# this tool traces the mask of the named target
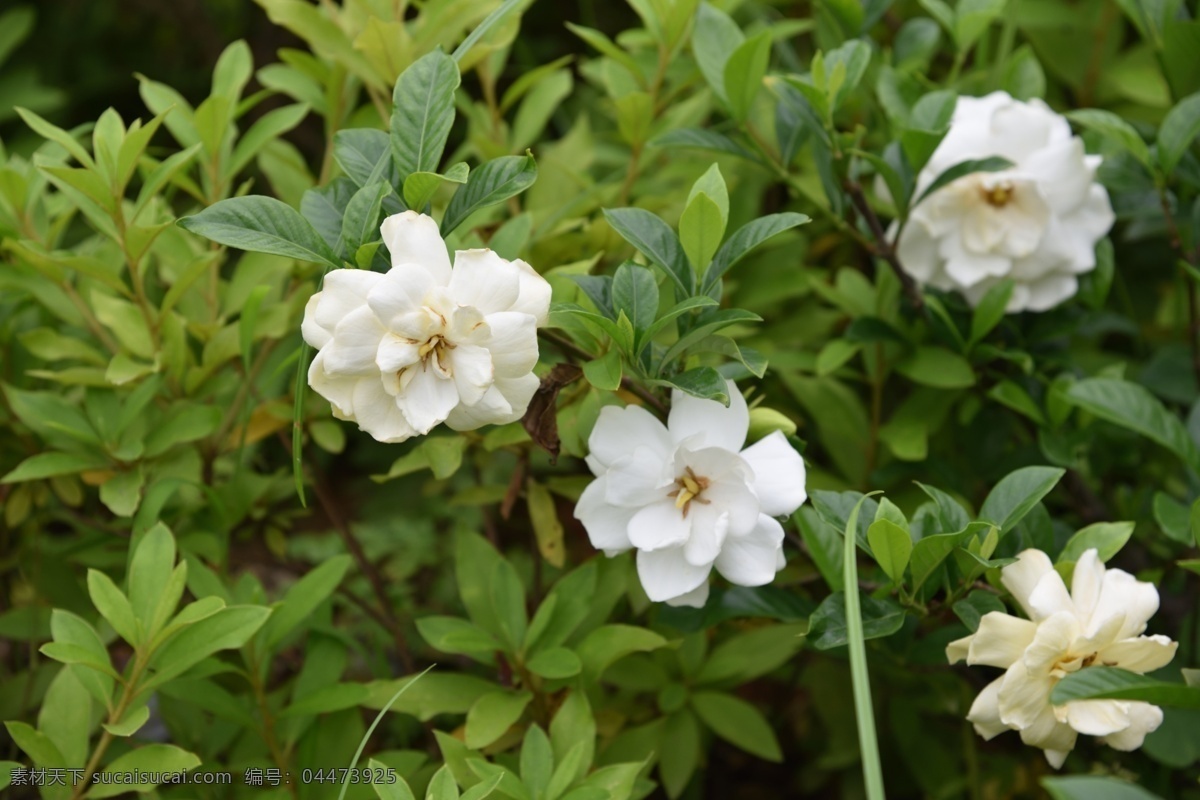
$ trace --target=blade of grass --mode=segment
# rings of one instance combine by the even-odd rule
[[[350,777],[369,739],[378,725],[390,708],[402,694],[415,684],[425,675],[438,665],[434,664],[430,666],[402,686],[391,698],[379,712],[363,736],[353,757],[340,791],[338,800],[344,800],[350,781]]]
[[[845,607],[849,638],[848,642],[855,710],[867,800],[885,800],[882,772],[872,704],[858,585],[856,543],[857,521],[862,504],[870,496],[882,492],[874,492],[861,498],[850,514],[844,534],[844,565]]]
[[[507,0],[483,20],[452,53],[452,57],[456,62],[460,62],[477,42],[494,26],[518,5],[526,0]]]
[[[295,485],[302,507],[307,507],[303,478],[302,447],[302,428],[303,408],[306,392],[308,387],[306,377],[309,355],[312,348],[305,342],[299,349],[296,372],[294,396],[292,444],[292,456]]]

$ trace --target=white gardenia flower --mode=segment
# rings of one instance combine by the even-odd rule
[[[783,529],[775,517],[793,513],[806,499],[804,462],[778,430],[743,450],[749,423],[747,404],[732,382],[728,383],[731,406],[674,392],[667,426],[641,407],[603,407],[589,440],[588,465],[596,476],[579,499],[574,513],[587,531],[593,545],[610,556],[636,547],[638,576],[650,600],[701,607],[709,594],[708,578],[713,567],[730,582],[747,587],[769,584],[783,564]]]
[[[302,327],[303,339],[318,350],[308,374],[309,386],[331,402],[335,416],[352,421],[381,442],[398,442],[424,434],[443,421],[454,430],[471,430],[487,424],[502,424],[521,419],[540,381],[532,372],[538,357],[536,328],[546,322],[551,293],[550,285],[522,260],[507,261],[488,249],[457,251],[453,267],[435,221],[428,216],[408,211],[384,219],[380,235],[391,254],[392,268],[385,274],[365,270],[339,269],[327,273],[322,289],[308,301]]]
[[[1093,665],[1117,667],[1141,674],[1162,668],[1172,660],[1178,645],[1163,635],[1143,636],[1148,619],[1158,610],[1159,598],[1155,586],[1118,569],[1106,569],[1092,548],[1077,561],[1070,593],[1044,552],[1031,549],[1020,553],[1017,562],[1002,568],[1002,582],[1028,615],[1028,620],[995,611],[982,616],[977,633],[951,643],[946,649],[949,660],[1004,668],[1005,674],[988,685],[976,698],[967,717],[981,737],[988,740],[1007,730],[1018,730],[1025,743],[1042,749],[1053,768],[1060,767],[1080,734],[1095,736],[1114,749],[1128,751],[1140,748],[1146,735],[1158,728],[1163,718],[1161,709],[1146,702],[1099,699],[1072,701],[1060,706],[1051,705],[1050,694],[1061,677]]]
[[[947,134],[917,178],[916,198],[944,171],[960,162],[996,156],[1008,159],[1015,166],[1001,171],[972,173],[951,182],[914,207],[896,248],[904,268],[918,281],[941,289],[961,291],[974,306],[998,282],[1008,277],[1016,283],[1006,311],[1044,311],[1075,295],[1078,275],[1095,268],[1094,244],[1106,234],[1115,220],[1106,190],[1094,180],[1101,157],[1086,155],[1081,138],[1072,135],[1068,122],[1037,98],[1024,103],[1001,91],[980,98],[959,97]]]

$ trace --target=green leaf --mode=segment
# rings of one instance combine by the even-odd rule
[[[547,679],[563,679],[579,674],[582,670],[582,663],[580,659],[573,651],[563,647],[555,647],[540,651],[527,662],[526,666],[533,673]]]
[[[156,651],[151,663],[157,674],[147,683],[147,687],[160,685],[181,674],[210,655],[221,650],[241,647],[263,624],[271,612],[269,608],[247,605],[236,605],[226,607],[189,626],[171,638]]]
[[[60,145],[83,166],[91,169],[95,169],[95,163],[82,145],[68,132],[50,123],[35,113],[24,108],[17,107],[16,111],[27,125],[39,135]]]
[[[1133,155],[1144,166],[1150,167],[1150,154],[1146,144],[1133,126],[1112,112],[1099,109],[1081,109],[1067,112],[1065,116],[1072,122],[1094,131]]]
[[[583,665],[585,685],[590,685],[600,678],[608,666],[620,658],[631,653],[651,651],[667,645],[666,640],[659,634],[644,628],[618,624],[609,624],[595,629],[585,637],[576,649],[578,655]]]
[[[0,483],[16,483],[109,468],[111,466],[107,458],[97,455],[82,455],[73,453],[48,452],[36,454],[24,460],[13,470],[0,479]]]
[[[981,341],[996,327],[1005,316],[1008,303],[1016,284],[1010,279],[1004,279],[993,286],[987,291],[976,307],[972,316],[969,343],[972,345]]]
[[[378,239],[381,211],[384,200],[393,190],[385,183],[379,182],[364,187],[356,192],[348,202],[342,221],[340,236],[343,252],[353,253],[366,243]]]
[[[619,266],[614,276],[611,289],[611,300],[614,311],[619,313],[623,311],[633,325],[636,332],[641,333],[652,325],[657,314],[659,299],[659,290],[653,274],[649,269],[628,261]]]
[[[1005,607],[1002,601],[994,594],[981,590],[974,590],[967,597],[953,604],[953,611],[966,626],[973,632],[977,631],[981,618],[989,612],[1005,612]]]
[[[401,184],[413,172],[437,172],[438,168],[455,116],[454,97],[461,80],[456,61],[439,49],[425,55],[413,63],[401,74],[394,87],[393,98],[394,107],[390,123],[391,151]]]
[[[777,739],[768,722],[759,710],[745,701],[728,694],[710,691],[700,691],[691,696],[691,705],[701,720],[721,738],[746,751],[769,761],[782,762],[783,755]]]
[[[871,48],[865,41],[853,39],[845,42],[839,47],[824,54],[825,69],[829,77],[829,103],[831,111],[836,111],[849,96],[853,93],[860,83],[870,62],[871,56]]]
[[[726,640],[712,650],[695,679],[696,684],[702,685],[733,681],[743,683],[771,672],[787,663],[804,646],[806,625],[800,624],[771,625],[751,630]]]
[[[337,257],[313,227],[296,210],[279,200],[263,196],[248,196],[222,200],[194,215],[178,220],[180,226],[196,234],[228,246],[324,264],[332,268],[342,267]]]
[[[807,639],[816,649],[825,650],[847,645],[850,639],[850,629],[846,609],[845,594],[839,591],[831,594],[823,601],[810,618]],[[905,614],[904,609],[892,601],[864,596],[861,600],[861,614],[864,639],[884,638],[898,631],[903,624]]]
[[[992,522],[999,527],[1001,534],[1009,532],[1054,488],[1065,473],[1063,469],[1037,466],[1019,469],[1007,475],[997,483],[985,500],[979,514],[979,520]]]
[[[521,193],[536,181],[538,172],[536,163],[531,153],[524,156],[503,156],[488,162],[471,172],[464,186],[458,189],[448,205],[441,224],[441,232],[444,237],[454,230],[472,213],[482,208],[502,202]]]
[[[1158,135],[1158,159],[1164,173],[1170,175],[1200,132],[1200,91],[1179,101],[1168,113],[1161,124]]]
[[[767,240],[784,231],[810,222],[811,218],[803,214],[790,212],[761,216],[734,232],[714,256],[704,276],[704,291],[716,284],[725,273],[752,250]]]
[[[396,775],[396,783],[376,782],[372,783],[372,788],[379,800],[415,800],[415,796],[408,784],[402,776]],[[373,758],[367,761],[367,768],[374,774],[384,774],[378,771],[391,769]]]
[[[150,715],[150,710],[147,705],[143,705],[126,713],[117,723],[111,724],[107,723],[103,724],[104,729],[115,736],[122,737],[132,736],[148,722]]]
[[[987,28],[1005,9],[1007,0],[959,0],[955,9],[953,35],[960,52],[971,48]]]
[[[381,130],[356,128],[337,131],[334,135],[334,159],[357,188],[362,187],[381,180],[391,187],[402,186],[403,182],[391,154],[389,135]]]
[[[687,257],[677,236],[661,219],[647,210],[635,208],[603,209],[604,216],[613,229],[648,258],[652,263],[661,268],[675,281],[683,297],[693,295],[696,285],[696,277],[690,267]]]
[[[1051,694],[1051,704],[1058,706],[1071,701],[1104,698],[1147,702],[1155,705],[1196,710],[1200,710],[1200,687],[1194,687],[1179,683],[1169,683],[1118,668],[1094,666],[1071,673],[1057,683]]]
[[[724,377],[713,367],[697,367],[674,376],[661,380],[652,381],[653,384],[669,386],[701,399],[711,399],[716,400],[726,406],[729,406],[728,386]]]
[[[680,220],[680,237],[683,248],[697,274],[703,274],[719,247],[725,228],[725,220],[717,203],[704,192],[695,195],[689,202]]]
[[[597,359],[583,363],[583,369],[584,375],[588,382],[598,389],[605,391],[614,391],[620,387],[622,379],[622,361],[621,354],[618,349],[613,348]]]
[[[501,649],[500,643],[490,634],[471,622],[462,618],[447,616],[429,616],[417,620],[415,624],[421,636],[428,644],[441,652],[466,655],[491,654]]]
[[[43,733],[38,731],[28,724],[17,721],[8,721],[4,724],[11,738],[22,751],[39,767],[60,767],[65,768],[70,766],[55,744]]]
[[[727,99],[725,84],[725,73],[731,56],[746,39],[739,27],[726,12],[704,1],[697,10],[691,44],[696,63],[713,92],[723,101]]]
[[[310,617],[313,613],[340,585],[353,562],[351,556],[343,554],[328,559],[307,573],[288,588],[282,600],[264,627],[264,635],[268,647],[274,647],[295,628]]]
[[[89,568],[87,576],[88,591],[93,604],[96,608],[118,634],[129,643],[136,646],[140,643],[142,633],[133,609],[128,598],[104,572]]]
[[[572,749],[579,743],[583,743],[584,751],[578,762],[578,771],[573,778],[577,779],[582,778],[591,768],[595,752],[596,724],[586,693],[580,687],[571,690],[566,699],[558,709],[550,725],[549,732],[556,762],[563,762]]]
[[[522,745],[519,758],[521,780],[535,797],[544,797],[554,770],[554,756],[552,746],[548,736],[540,726],[533,724],[527,730]]]
[[[645,84],[645,79],[636,61],[627,53],[615,44],[604,34],[597,30],[572,23],[568,21],[564,24],[573,33],[595,49],[626,69],[640,84]]]
[[[876,561],[893,582],[903,583],[904,574],[913,550],[913,543],[908,531],[889,519],[877,519],[869,526],[867,536],[872,552]]]
[[[898,361],[895,365],[896,370],[918,384],[944,389],[966,388],[975,384],[975,375],[970,364],[961,356],[943,348],[931,346],[919,346],[912,353]]]
[[[532,694],[528,692],[515,693],[503,691],[499,691],[481,696],[472,706],[467,715],[465,730],[465,742],[469,748],[478,749],[489,745],[505,733],[511,726],[517,722],[532,699]]]
[[[548,488],[544,485],[531,478],[526,482],[526,497],[531,523],[541,556],[554,567],[562,568],[565,562],[564,531],[555,502]]]
[[[1194,469],[1200,469],[1200,456],[1183,423],[1146,389],[1139,385],[1118,379],[1106,378],[1090,378],[1072,384],[1066,392],[1067,399],[1098,417],[1136,432],[1168,448]]]
[[[650,146],[662,148],[688,148],[733,155],[751,161],[762,162],[756,155],[725,135],[707,129],[691,128],[680,128],[667,131],[655,137],[648,142]]]
[[[771,53],[772,37],[770,30],[766,30],[738,45],[729,56],[723,71],[723,85],[731,116],[738,122],[743,122],[747,117],[759,90],[762,86]]]
[[[88,798],[101,798],[113,796],[132,791],[145,792],[152,790],[158,782],[121,783],[131,775],[166,778],[169,774],[189,771],[202,764],[199,757],[176,746],[164,744],[152,744],[140,747],[119,757],[109,764],[103,772],[107,774],[108,778],[98,778],[96,783],[88,789]]]
[[[948,168],[938,175],[934,180],[918,197],[912,205],[916,206],[933,193],[952,182],[967,175],[979,172],[995,172],[1012,168],[1014,164],[1006,158],[992,156],[988,158],[965,160]]]
[[[1092,524],[1078,531],[1070,538],[1057,558],[1055,563],[1075,562],[1089,549],[1096,548],[1101,562],[1106,562],[1116,555],[1132,536],[1135,528],[1135,522],[1103,522]]]
[[[131,607],[147,639],[152,639],[166,619],[172,614],[182,595],[183,583],[174,572],[176,554],[175,541],[170,531],[161,523],[157,523],[140,538],[131,558],[127,581]]]
[[[1158,796],[1139,786],[1114,777],[1092,776],[1068,776],[1064,777],[1045,777],[1040,780],[1042,786],[1053,800],[1162,800]]]
[[[920,539],[915,543],[911,559],[912,591],[917,591],[949,555],[957,547],[968,541],[975,535],[984,535],[992,526],[986,523],[971,523],[960,531],[926,536]]]
[[[272,110],[260,117],[240,138],[225,169],[225,175],[227,179],[231,178],[242,172],[268,143],[299,125],[310,112],[309,104],[297,103]]]
[[[307,692],[295,702],[284,710],[280,716],[285,718],[311,716],[329,713],[359,706],[366,700],[370,693],[367,685],[356,683],[336,683],[321,687],[311,692]]]

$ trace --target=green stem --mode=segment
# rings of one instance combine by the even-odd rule
[[[882,771],[873,711],[858,586],[857,563],[857,523],[862,504],[874,492],[863,497],[850,514],[844,536],[844,553],[843,574],[845,590],[845,607],[848,630],[848,644],[855,711],[867,800],[885,800]]]

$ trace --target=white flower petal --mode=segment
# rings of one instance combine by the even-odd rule
[[[367,302],[379,320],[389,327],[392,320],[399,316],[412,313],[421,309],[426,297],[435,286],[435,279],[429,272],[419,265],[405,264],[393,268],[379,280],[367,295]]]
[[[390,254],[393,267],[408,265],[419,265],[427,271],[438,285],[444,286],[449,283],[451,272],[449,255],[436,223],[431,217],[411,211],[404,212],[387,217],[381,225],[381,237]]]
[[[646,552],[664,549],[679,550],[682,559],[682,546],[691,535],[692,521],[684,517],[682,510],[676,507],[672,499],[665,499],[644,506],[634,513],[629,525],[629,538],[634,547]],[[609,472],[609,490],[611,493],[613,473]]]
[[[905,269],[917,280],[923,283],[929,283],[939,270],[941,260],[937,248],[937,241],[932,235],[925,221],[924,215],[919,213],[920,205],[902,231],[897,246],[897,254]]]
[[[743,479],[732,480],[728,475],[725,480],[715,482],[708,488],[703,491],[701,496],[693,505],[711,509],[718,513],[727,515],[730,534],[738,537],[750,534],[759,523],[760,507],[758,499]],[[701,501],[708,503],[704,506]]]
[[[494,381],[494,373],[490,351],[484,348],[470,345],[459,344],[446,355],[449,368],[452,374],[457,394],[463,404],[473,405],[481,400]]]
[[[707,566],[696,566],[688,563],[684,557],[682,546],[652,551],[639,550],[636,559],[639,579],[649,599],[656,602],[668,601],[688,595],[706,582],[711,569]]]
[[[1163,711],[1158,707],[1144,702],[1134,701],[1127,703],[1126,713],[1129,719],[1129,724],[1126,728],[1103,737],[1100,741],[1117,750],[1124,751],[1132,751],[1142,747],[1146,735],[1158,729],[1163,720]]]
[[[351,419],[353,415],[353,395],[359,381],[377,381],[372,375],[365,378],[354,376],[334,376],[327,373],[324,366],[325,352],[320,350],[311,362],[308,373],[308,383],[311,388],[332,404],[335,415],[342,419]]]
[[[1071,645],[1081,634],[1082,630],[1078,619],[1072,610],[1065,610],[1056,613],[1038,623],[1033,640],[1024,651],[1022,661],[1029,671],[1040,674],[1047,673],[1058,662],[1071,653]]]
[[[948,663],[955,664],[961,661],[965,661],[968,656],[971,643],[973,640],[974,636],[973,634],[953,641],[948,644],[945,651]]]
[[[1114,666],[1141,674],[1152,672],[1165,666],[1173,660],[1178,647],[1177,643],[1162,635],[1153,635],[1120,640],[1100,650],[1097,657],[1098,663]]]
[[[1036,623],[999,612],[989,612],[981,618],[978,630],[972,640],[967,660],[968,665],[980,664],[1006,669],[1021,657],[1026,648],[1033,643],[1038,627]]]
[[[615,406],[605,406],[601,410],[588,441],[590,456],[605,468],[640,446],[644,446],[655,452],[655,457],[664,462],[671,458],[674,448],[666,428],[657,418],[640,406],[619,407]]]
[[[491,334],[485,346],[491,351],[493,363],[497,377],[516,378],[530,372],[537,362],[539,354],[535,319],[528,314],[515,312],[498,312],[485,317]]]
[[[386,392],[380,380],[368,377],[360,380],[356,383],[353,397],[354,419],[362,429],[379,441],[387,443],[396,443],[401,442],[417,434],[397,405],[397,400]]]
[[[1071,598],[1080,617],[1086,623],[1091,617],[1099,599],[1105,568],[1098,556],[1098,551],[1093,548],[1088,550],[1077,560],[1072,580]]]
[[[1052,274],[1028,284],[1029,292],[1029,298],[1025,305],[1026,310],[1041,312],[1048,310],[1060,304],[1074,295],[1078,289],[1078,280],[1074,275],[1066,274]]]
[[[326,274],[322,283],[322,290],[313,296],[319,298],[312,308],[312,322],[332,333],[340,321],[351,312],[366,304],[369,292],[383,278],[381,274],[365,270],[349,269],[335,269]]]
[[[989,740],[1011,728],[1000,720],[998,700],[1000,689],[1004,678],[998,678],[987,685],[975,699],[966,718],[973,723],[976,733],[985,740]]]
[[[322,292],[317,292],[310,297],[306,305],[301,328],[303,340],[311,346],[319,350],[331,341],[333,336],[332,330],[325,327],[316,322],[316,310],[322,299]]]
[[[1091,619],[1090,628],[1096,628],[1106,619],[1123,614],[1126,620],[1114,638],[1126,639],[1144,632],[1148,620],[1157,612],[1159,605],[1159,596],[1156,588],[1152,583],[1138,581],[1135,577],[1120,569],[1107,569],[1104,575],[1099,598]]]
[[[453,380],[440,377],[435,370],[426,365],[415,370],[414,376],[397,399],[399,405],[410,425],[420,434],[425,434],[438,424],[444,421],[459,402],[459,395]]]
[[[691,530],[690,537],[684,545],[684,556],[689,563],[696,566],[711,566],[720,553],[729,532],[729,514],[713,507],[694,504],[690,508]]]
[[[698,437],[696,446],[719,447],[737,453],[742,449],[749,426],[749,414],[745,400],[732,381],[727,381],[727,392],[730,398],[730,406],[726,407],[717,401],[697,398],[675,389],[672,394],[672,403],[667,426],[674,442],[679,443],[694,436]]]
[[[519,292],[518,297],[511,307],[511,311],[524,313],[533,316],[538,327],[546,326],[552,291],[550,284],[525,261],[517,259],[511,262],[519,271]]]
[[[1021,739],[1026,744],[1047,750],[1046,756],[1053,766],[1060,766],[1066,755],[1074,747],[1078,734],[1070,725],[1060,721],[1051,706],[1046,706],[1043,710],[1029,725],[1020,729]]]
[[[324,369],[331,375],[355,375],[362,376],[379,373],[376,363],[377,350],[386,332],[368,306],[362,305],[351,312],[336,325],[333,338],[322,351],[325,355]]]
[[[520,269],[490,250],[484,248],[456,252],[449,287],[457,303],[474,307],[485,315],[510,310],[518,298],[520,290]]]
[[[386,333],[382,338],[377,349],[375,361],[379,370],[384,373],[393,373],[416,364],[421,360],[419,353],[419,345],[414,341],[400,337],[392,333]]]
[[[608,477],[606,499],[610,504],[634,508],[663,501],[666,496],[668,486],[675,482],[667,467],[650,448],[637,447],[626,456],[613,462],[607,473]],[[682,517],[682,513],[677,511],[676,515]]]
[[[520,419],[524,413],[524,406],[519,410],[515,410],[499,386],[502,382],[498,381],[489,388],[478,402],[468,405],[460,402],[447,416],[445,423],[449,428],[459,431],[475,430],[486,425],[501,425]],[[533,377],[534,389],[536,389],[537,379]]]
[[[698,608],[702,608],[707,601],[710,591],[710,585],[706,580],[694,590],[666,600],[667,605],[676,607],[683,606]]]
[[[753,471],[755,477],[751,487],[758,498],[761,512],[770,516],[791,515],[806,499],[806,474],[803,458],[789,443],[782,432],[777,430],[739,453]]]
[[[502,420],[492,424],[504,424],[520,419],[525,415],[530,402],[540,385],[538,377],[531,372],[516,378],[497,377],[494,387],[498,389],[506,402],[512,409],[509,415]]]
[[[1097,700],[1076,700],[1066,704],[1066,722],[1076,731],[1085,735],[1104,736],[1129,728],[1130,718],[1126,712],[1127,704],[1116,700],[1095,699]]]
[[[998,703],[1001,719],[1006,725],[1018,729],[1030,728],[1042,716],[1050,710],[1050,695],[1055,682],[1048,673],[1031,673],[1023,660],[1018,660],[1005,672],[998,696]]]
[[[1001,574],[1001,582],[1031,619],[1038,619],[1029,605],[1030,596],[1041,579],[1047,574],[1053,572],[1053,566],[1049,558],[1044,552],[1034,549],[1028,549],[1018,554],[1016,562],[1003,568]]]
[[[743,586],[759,586],[768,584],[774,579],[778,562],[778,555],[784,536],[782,527],[778,521],[766,515],[760,515],[757,526],[747,535],[739,537],[729,536],[714,564],[719,573],[732,583]]]
[[[583,525],[593,546],[610,554],[628,549],[632,546],[628,536],[629,523],[634,513],[633,509],[620,508],[607,502],[605,498],[607,491],[607,478],[602,476],[589,483],[576,504],[574,515]]]

